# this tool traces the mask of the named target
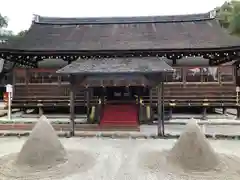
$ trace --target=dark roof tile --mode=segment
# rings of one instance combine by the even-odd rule
[[[114,85],[118,86],[139,85],[145,84],[143,85],[149,85],[149,83],[145,76],[143,75],[106,75],[100,75],[96,76],[87,76],[83,82],[82,84],[88,85],[91,86],[96,86],[98,87],[103,85],[105,86]]]
[[[53,17],[35,16],[35,21],[33,22],[40,24],[52,24],[52,25],[56,24],[60,25],[81,24],[113,24],[138,23],[142,23],[171,22],[180,22],[189,21],[208,20],[213,18],[211,16],[210,18],[210,13],[206,13],[202,14],[198,14],[180,15],[160,16],[148,16],[128,17],[98,17],[78,18],[69,18]]]
[[[119,74],[140,73],[155,73],[173,71],[173,68],[170,66],[164,61],[156,57],[147,57],[137,58],[133,57],[135,58],[110,58],[88,59],[80,59],[72,63],[57,71],[57,73],[70,74],[104,74],[115,73]]]
[[[194,49],[223,48],[235,46],[240,46],[240,39],[232,36],[225,30],[221,28],[217,21],[206,14],[200,15],[171,16],[149,17],[137,17],[115,18],[66,18],[53,18],[39,17],[38,22],[33,23],[29,31],[24,38],[15,43],[9,44],[8,48],[12,49],[30,51],[78,51],[111,50],[143,50],[154,49],[158,50],[187,49]]]

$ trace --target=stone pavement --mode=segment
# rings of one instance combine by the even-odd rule
[[[235,116],[233,115],[210,114],[208,116],[208,120],[198,120],[199,123],[203,130],[206,134],[215,136],[220,134],[229,136],[236,135],[240,135],[240,120],[235,120]],[[179,135],[184,129],[185,124],[194,116],[189,114],[182,115],[184,114],[174,114],[173,119],[165,124],[165,133],[173,135]],[[127,134],[132,133],[140,135],[149,136],[153,136],[157,134],[157,125],[140,125],[140,132],[115,132],[117,131],[111,132],[89,132],[91,133],[95,133],[95,135],[98,133],[106,133],[119,134],[123,133]],[[36,122],[38,119],[38,115],[26,115],[21,112],[17,112],[12,115],[12,123],[21,122]],[[52,115],[48,114],[50,115],[46,115],[51,122],[69,122],[69,115],[62,115],[60,114],[56,115]],[[86,115],[77,115],[76,122],[80,123],[84,123],[86,120]],[[7,122],[7,116],[2,116],[4,117],[0,117],[0,123],[2,120],[2,123]],[[78,133],[89,133],[82,131]],[[6,133],[5,131],[1,131],[1,133]],[[65,133],[64,131],[60,133]],[[23,133],[25,132],[20,132]]]
[[[40,115],[34,114],[23,114],[23,112],[19,112],[17,113],[13,113],[12,116],[12,121],[17,122],[23,122],[21,121],[30,122],[34,122],[38,120],[39,116]],[[208,120],[211,120],[211,122],[239,122],[234,120],[236,116],[232,115],[212,114],[208,114],[207,117]],[[201,117],[201,115],[197,114],[173,114],[173,117],[171,121],[168,122],[173,123],[184,123],[190,119],[194,118],[195,119],[200,119]],[[54,121],[69,122],[69,115],[67,114],[44,114],[50,121]],[[76,115],[76,122],[82,122],[82,123],[86,122],[86,115],[82,114],[84,115]],[[0,121],[5,121],[7,120],[7,116],[0,118]],[[200,121],[203,122],[205,121]]]

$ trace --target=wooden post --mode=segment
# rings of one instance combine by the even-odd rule
[[[240,120],[240,106],[237,106],[237,110],[236,108],[237,112],[237,115],[236,120]]]
[[[227,109],[228,108],[224,107],[222,109],[222,114],[225,115],[227,114]]]
[[[17,76],[16,77],[17,74],[15,70],[16,69],[13,69],[12,74],[12,80],[13,90],[12,95],[16,94],[15,93],[15,87]],[[24,78],[25,78],[25,77],[24,76]]]
[[[103,86],[101,94],[102,96],[102,104],[105,105],[105,88]]]
[[[205,107],[203,107],[202,118],[202,120],[206,120],[207,118],[207,108]]]
[[[30,73],[28,68],[26,69],[25,70],[25,76],[26,90],[28,95],[29,93],[29,84],[31,77],[30,78],[31,74],[32,73]]]
[[[173,111],[173,107],[171,105],[169,108],[169,120],[173,119],[172,118]]]
[[[157,132],[159,137],[161,137],[163,135],[162,132],[162,124],[161,120],[162,116],[162,104],[161,100],[162,100],[161,94],[162,96],[161,90],[162,90],[160,85],[158,85],[157,89],[158,101],[157,105],[158,109],[158,130]]]
[[[90,92],[88,87],[86,93],[87,104],[86,102],[87,110],[87,123],[90,123]]]
[[[102,106],[102,101],[101,96],[98,100],[97,111],[96,115],[97,113],[97,123],[99,124],[101,120]]]
[[[74,136],[75,134],[75,76],[71,75],[70,76],[70,123],[71,125],[70,136]]]
[[[102,88],[101,93],[101,98],[100,96],[101,102],[100,110],[99,117],[100,115],[99,119],[99,123],[100,122],[103,116],[104,102],[105,104],[104,99],[104,92]]]
[[[162,111],[161,115],[162,113],[162,119],[161,117],[162,121],[161,119],[162,127],[162,136],[166,135],[165,134],[165,127],[164,122],[165,118],[165,114],[164,99],[164,78],[165,80],[164,76],[164,74],[162,79],[161,86],[161,97]]]
[[[152,118],[154,118],[153,113],[152,106],[153,108],[153,103],[152,90],[152,86],[149,90],[150,95],[149,93],[150,97],[150,120],[152,123],[154,119]]]

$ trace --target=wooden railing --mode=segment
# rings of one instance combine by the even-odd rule
[[[31,84],[27,85],[15,85],[14,87],[13,106],[63,106],[67,106],[69,105],[70,97],[69,85],[68,84],[64,85],[50,84],[46,85],[38,84]],[[87,103],[86,92],[87,94],[87,89],[80,87],[78,87],[76,92],[75,105],[78,106],[85,106]],[[90,104],[96,104],[97,102],[97,97],[94,97],[93,94],[92,89],[89,89],[90,99]]]
[[[235,84],[221,84],[223,85],[215,84],[165,84],[164,92],[165,104],[168,107],[171,103],[175,106],[202,106],[203,104],[207,104],[210,106],[233,106],[240,102],[236,102],[238,101]],[[26,85],[15,85],[14,87],[13,106],[27,106],[31,107],[42,106],[68,106],[70,101],[69,90],[69,84],[50,84],[46,85],[40,84],[30,84]],[[76,106],[85,106],[87,103],[86,93],[87,89],[82,87],[78,87],[76,92],[76,96],[75,101]],[[97,105],[98,101],[98,97],[93,96],[93,91],[90,87],[89,90],[90,100],[89,105]],[[155,105],[157,104],[157,93],[156,88],[151,90],[152,100],[152,104]],[[150,100],[150,96],[143,96],[143,102],[147,105],[151,104]]]
[[[234,84],[218,85],[220,84],[213,85],[215,84],[189,84],[185,85],[177,84],[166,84],[164,90],[164,101],[166,106],[201,106],[205,105],[214,106],[232,106],[236,105],[237,102],[236,87]],[[152,104],[156,106],[158,98],[157,93],[157,89],[155,88],[151,90],[152,100]],[[150,96],[144,96],[142,101],[146,104],[151,104],[150,100]]]

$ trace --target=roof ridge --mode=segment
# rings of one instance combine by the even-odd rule
[[[211,12],[205,13],[192,14],[180,15],[174,15],[154,16],[147,16],[117,17],[84,17],[80,18],[74,17],[51,17],[36,15],[34,15],[33,22],[34,23],[38,24],[61,25],[70,25],[77,24],[75,25],[82,24],[124,24],[145,23],[161,23],[182,22],[186,22],[210,20],[216,18],[212,10]]]

